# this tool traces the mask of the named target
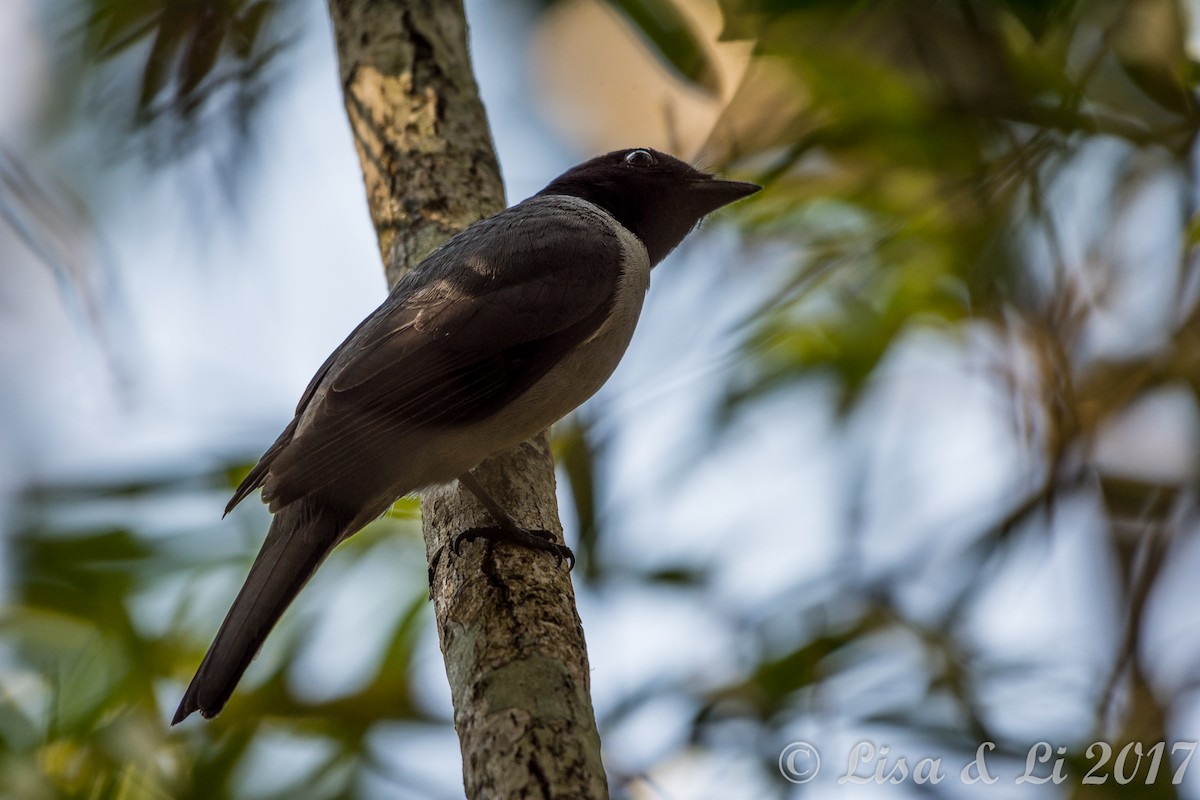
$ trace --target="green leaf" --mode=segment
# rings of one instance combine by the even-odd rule
[[[182,95],[192,95],[216,64],[230,20],[226,17],[207,8],[197,19],[190,32],[190,37],[184,57],[180,62],[179,78]]]
[[[1007,8],[1035,38],[1040,38],[1071,15],[1079,0],[1002,0],[999,4]]]
[[[678,75],[706,93],[717,94],[720,90],[719,75],[703,42],[687,19],[670,0],[609,0],[610,4],[625,15],[636,29],[662,58]]]
[[[580,558],[589,579],[595,579],[598,562],[595,556],[600,529],[597,517],[594,461],[595,453],[588,439],[588,429],[585,421],[580,414],[574,414],[554,427],[552,445],[556,462],[564,471],[570,487],[579,538]]]

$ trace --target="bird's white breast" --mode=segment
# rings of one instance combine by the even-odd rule
[[[579,212],[597,219],[618,237],[620,244],[621,266],[610,315],[600,326],[536,383],[516,402],[519,406],[533,406],[529,411],[539,419],[528,423],[534,427],[522,440],[561,418],[588,399],[609,378],[627,349],[639,318],[650,279],[650,264],[646,248],[639,239],[606,211],[584,199],[568,196],[556,196],[564,206],[578,208]]]

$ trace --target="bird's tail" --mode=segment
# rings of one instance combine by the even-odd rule
[[[343,523],[306,497],[292,503],[275,513],[266,539],[242,587],[186,692],[172,721],[173,726],[197,710],[208,719],[221,711],[246,669],[277,621],[341,537]]]

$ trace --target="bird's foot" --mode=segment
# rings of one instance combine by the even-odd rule
[[[564,544],[559,544],[548,530],[529,530],[516,525],[510,526],[471,527],[453,538],[452,547],[454,554],[459,556],[461,543],[483,539],[493,542],[508,542],[525,548],[548,553],[556,556],[559,567],[566,559],[569,571],[574,567],[576,559],[572,550]]]

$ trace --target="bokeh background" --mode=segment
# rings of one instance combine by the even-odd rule
[[[656,271],[642,323],[623,365],[596,398],[556,429],[561,499],[593,669],[593,693],[614,796],[644,800],[816,797],[1200,797],[1200,765],[1186,761],[1200,736],[1200,546],[1197,498],[1200,368],[1196,130],[1200,7],[1175,0],[475,0],[467,3],[474,61],[512,202],[531,194],[572,163],[612,148],[649,144],[767,186],[759,196],[717,216]],[[258,548],[269,518],[254,502],[219,520],[231,488],[281,428],[313,370],[385,291],[341,99],[325,7],[300,0],[6,0],[0,15],[0,796],[14,798],[461,798],[461,761],[429,607],[416,504],[407,500],[335,553],[276,630],[223,715],[169,729],[166,722]],[[780,752],[800,740],[820,751],[820,773],[798,785],[780,773]],[[986,742],[993,783],[967,783],[959,772]],[[938,784],[912,774],[921,759],[941,759]],[[792,778],[811,777],[813,759],[791,758]]]

